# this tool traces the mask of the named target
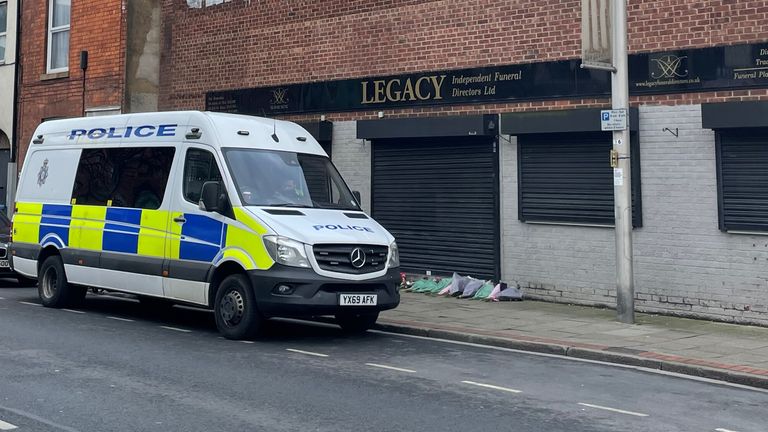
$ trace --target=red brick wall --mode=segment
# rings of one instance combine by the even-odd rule
[[[326,0],[321,2],[305,0],[236,0],[216,6],[190,9],[185,0],[163,0],[165,33],[161,108],[203,108],[205,91],[400,73],[575,58],[580,56],[580,0],[526,0],[510,1],[488,0]],[[663,0],[649,1],[629,0],[629,52],[660,51],[675,48],[734,44],[768,40],[768,2],[740,0]],[[426,115],[449,112],[503,111],[571,106],[600,105],[605,101],[573,101],[443,107],[396,110],[391,114]],[[765,90],[633,98],[635,102],[672,104],[705,102],[713,100],[751,98],[768,99]],[[333,119],[366,116],[366,112],[333,115]]]
[[[22,83],[20,97],[20,120],[19,163],[23,160],[34,130],[42,119],[54,117],[74,117],[82,115],[82,72],[80,68],[80,52],[86,49],[89,53],[89,64],[86,75],[86,107],[105,106],[123,106],[125,27],[123,8],[124,0],[76,0],[72,2],[70,29],[69,68],[68,76],[54,79],[43,79],[46,72],[48,7],[47,0],[25,0],[23,4],[21,49]]]

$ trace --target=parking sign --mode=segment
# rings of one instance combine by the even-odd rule
[[[617,109],[613,110],[601,110],[601,131],[617,131],[626,130],[628,127],[628,118],[626,109]]]

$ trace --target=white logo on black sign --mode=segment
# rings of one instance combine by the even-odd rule
[[[276,88],[271,91],[272,95],[272,99],[270,101],[270,105],[283,105],[288,104],[289,100],[287,96],[288,90],[287,88]]]
[[[670,78],[683,78],[687,77],[689,72],[687,68],[683,66],[687,63],[687,56],[664,55],[658,58],[650,59],[656,64],[657,70],[651,73],[651,77],[655,79]]]

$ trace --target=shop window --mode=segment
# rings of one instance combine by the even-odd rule
[[[0,64],[3,64],[5,61],[5,55],[7,40],[7,36],[8,4],[4,1],[0,1]]]
[[[768,231],[768,128],[742,128],[717,131],[718,191],[720,229],[726,231]]]
[[[48,35],[47,72],[51,73],[64,72],[68,71],[69,59],[70,14],[71,8],[71,0],[49,0]]]
[[[610,165],[611,134],[602,132],[581,132],[574,133],[525,134],[518,136],[519,220],[527,222],[538,222],[592,225],[614,225],[614,196],[613,171]],[[640,197],[639,147],[636,134],[631,137],[632,167],[633,225],[640,228],[642,219]]]
[[[199,202],[203,185],[206,181],[221,181],[222,179],[220,172],[215,159],[212,153],[208,151],[200,149],[189,149],[186,156],[183,187],[183,193],[186,200],[197,205]]]
[[[163,201],[175,150],[169,147],[143,147],[134,148],[84,149],[81,154],[72,195],[72,203],[83,205],[102,205],[118,207],[146,209],[158,209]]]

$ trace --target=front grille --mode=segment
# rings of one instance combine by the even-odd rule
[[[364,245],[323,244],[313,246],[315,258],[320,268],[324,270],[343,273],[356,274],[364,274],[379,271],[385,269],[388,252],[388,246]],[[359,247],[365,256],[365,261],[361,268],[356,268],[352,263],[352,252]]]
[[[385,284],[360,284],[348,283],[346,284],[324,284],[320,287],[322,291],[334,293],[375,293],[381,291],[386,291],[387,288]]]
[[[5,246],[0,246],[0,259],[5,259],[7,256],[7,250]]]

